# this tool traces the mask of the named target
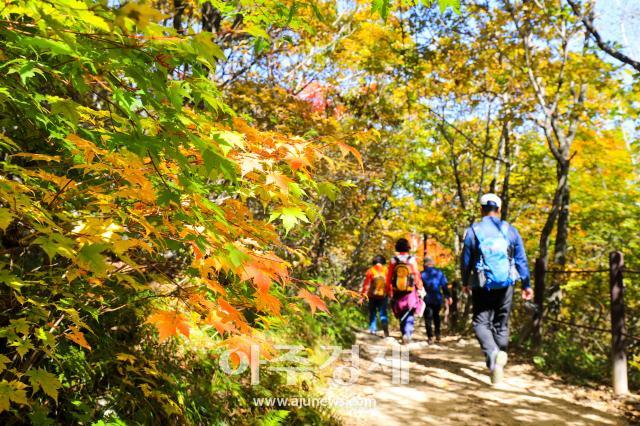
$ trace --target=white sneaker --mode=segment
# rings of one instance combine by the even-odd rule
[[[503,351],[499,351],[496,355],[495,361],[494,363],[494,367],[491,373],[491,383],[494,385],[498,385],[503,381],[504,377],[504,367],[508,361],[508,354]]]
[[[407,334],[402,336],[402,340],[403,344],[409,344],[411,341],[411,335]]]

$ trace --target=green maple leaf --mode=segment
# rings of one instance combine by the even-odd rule
[[[5,380],[0,381],[0,413],[9,409],[11,401],[21,404],[28,404],[26,392],[23,388],[27,386],[25,384],[17,381],[8,382]]]
[[[61,99],[53,103],[51,107],[51,112],[54,114],[58,114],[63,116],[69,120],[75,126],[79,121],[81,117],[78,111],[78,104],[77,104],[71,100],[65,99]]]
[[[10,320],[10,324],[14,329],[16,333],[20,333],[24,336],[28,335],[30,331],[30,326],[26,318],[20,318],[18,319]]]
[[[28,79],[36,75],[37,70],[32,62],[26,62],[18,71],[21,80],[24,85]]]
[[[21,358],[23,358],[26,353],[35,348],[29,339],[25,339],[25,340],[13,342],[9,345],[16,347],[16,351]]]
[[[63,42],[50,39],[41,38],[36,36],[37,37],[26,37],[21,40],[21,43],[31,47],[39,51],[46,51],[53,55],[71,55],[74,53],[72,48],[67,44]]]
[[[373,0],[371,9],[372,13],[378,12],[385,22],[387,18],[389,13],[390,7],[390,0]]]
[[[247,259],[248,261],[248,256],[244,253],[236,248],[233,244],[226,244],[225,248],[228,254],[229,259],[233,265],[238,266],[242,265]]]
[[[95,275],[100,276],[104,275],[107,272],[108,266],[105,255],[100,254],[109,247],[106,244],[96,244],[84,245],[78,254],[77,261],[78,265],[83,268],[94,273]]]
[[[6,369],[6,365],[10,363],[11,361],[9,358],[4,355],[0,354],[0,372],[4,371]]]
[[[74,255],[73,247],[74,241],[59,234],[53,234],[45,236],[45,235],[40,236],[34,240],[34,244],[39,244],[51,260],[58,254],[67,258],[72,258]]]
[[[460,12],[460,0],[438,0],[439,6],[441,13],[445,13],[444,12],[447,8],[451,7],[453,11],[457,14],[461,13]]]
[[[61,383],[55,375],[39,368],[39,369],[29,369],[26,374],[29,378],[34,393],[41,389],[42,389],[44,393],[51,397],[57,402],[58,390],[62,387]]]
[[[308,223],[308,219],[302,209],[298,207],[284,207],[280,210],[272,213],[270,219],[272,221],[278,218],[281,220],[284,228],[287,233],[298,223],[301,221],[307,223]]]
[[[21,279],[14,275],[8,272],[3,270],[4,271],[0,271],[0,283],[4,283],[15,290],[19,291],[25,284]]]
[[[13,220],[13,215],[8,208],[0,208],[0,229],[4,231],[9,225]]]

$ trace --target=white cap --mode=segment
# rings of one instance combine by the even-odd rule
[[[490,193],[488,193],[483,195],[480,199],[480,203],[482,206],[493,205],[498,206],[496,207],[501,208],[502,202],[500,198],[496,194]]]

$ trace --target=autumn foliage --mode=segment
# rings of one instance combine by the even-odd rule
[[[319,214],[309,200],[319,189],[312,170],[338,146],[330,142],[257,129],[231,111],[210,76],[223,54],[207,32],[182,36],[157,21],[163,14],[144,3],[129,3],[117,9],[98,2],[55,1],[23,1],[8,3],[1,10],[0,120],[1,126],[0,228],[2,232],[0,279],[2,283],[0,412],[12,412],[15,419],[44,418],[49,414],[62,420],[96,415],[85,396],[100,406],[113,406],[140,419],[183,415],[183,407],[163,391],[160,383],[166,381],[149,350],[178,338],[186,344],[174,357],[200,348],[246,351],[247,342],[264,343],[262,316],[281,316],[287,295],[305,300],[313,311],[327,311],[324,300],[336,298],[326,288],[316,295],[313,283],[299,289],[289,278],[290,260],[300,257],[285,246],[279,236]],[[145,418],[134,401],[117,400],[123,395],[141,392],[157,406]],[[99,364],[107,376],[100,380],[93,369]],[[71,394],[85,405],[73,411]],[[69,395],[57,405],[61,391]]]
[[[257,346],[265,359],[275,356],[277,344],[301,343],[316,360],[323,344],[349,344],[353,327],[363,324],[362,309],[352,299],[374,254],[392,255],[395,238],[409,237],[419,258],[425,248],[454,284],[464,231],[478,216],[477,198],[485,191],[497,192],[504,200],[502,215],[520,229],[530,259],[543,255],[559,268],[600,269],[610,249],[623,249],[630,269],[639,268],[640,246],[634,236],[640,226],[637,127],[639,85],[622,70],[600,56],[577,18],[559,2],[460,2],[455,0],[257,1],[181,1],[13,0],[0,5],[0,423],[173,424],[264,423],[330,424],[330,413],[302,409],[288,411],[251,406],[251,397],[310,393],[321,379],[286,387],[282,375],[266,373],[259,386],[250,386],[248,374],[233,376],[221,368],[221,361],[240,369]],[[544,345],[534,349],[521,342],[537,364],[602,380],[607,370],[606,333],[587,334],[557,325],[545,329]],[[569,275],[548,282],[548,318],[575,324],[607,323],[606,276]],[[637,336],[640,294],[627,285],[628,332]],[[631,346],[631,378],[640,384],[640,348]],[[521,309],[514,310],[514,340],[531,318]],[[459,296],[460,313],[470,306],[466,296]]]

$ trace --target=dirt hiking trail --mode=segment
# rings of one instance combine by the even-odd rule
[[[413,424],[464,425],[623,425],[628,424],[622,413],[622,403],[613,400],[612,394],[606,391],[564,384],[559,378],[541,374],[530,365],[510,360],[505,369],[505,383],[498,389],[492,388],[486,367],[477,342],[472,338],[444,337],[442,343],[428,345],[425,336],[418,332],[409,346],[410,351],[408,364],[409,384],[393,384],[391,367],[383,368],[384,358],[391,358],[392,348],[397,345],[398,334],[386,339],[359,331],[356,336],[360,351],[360,368],[362,372],[357,382],[349,386],[330,385],[326,395],[331,398],[375,398],[376,408],[357,407],[335,409],[347,425],[409,425]],[[385,356],[380,358],[380,349],[387,349]]]

